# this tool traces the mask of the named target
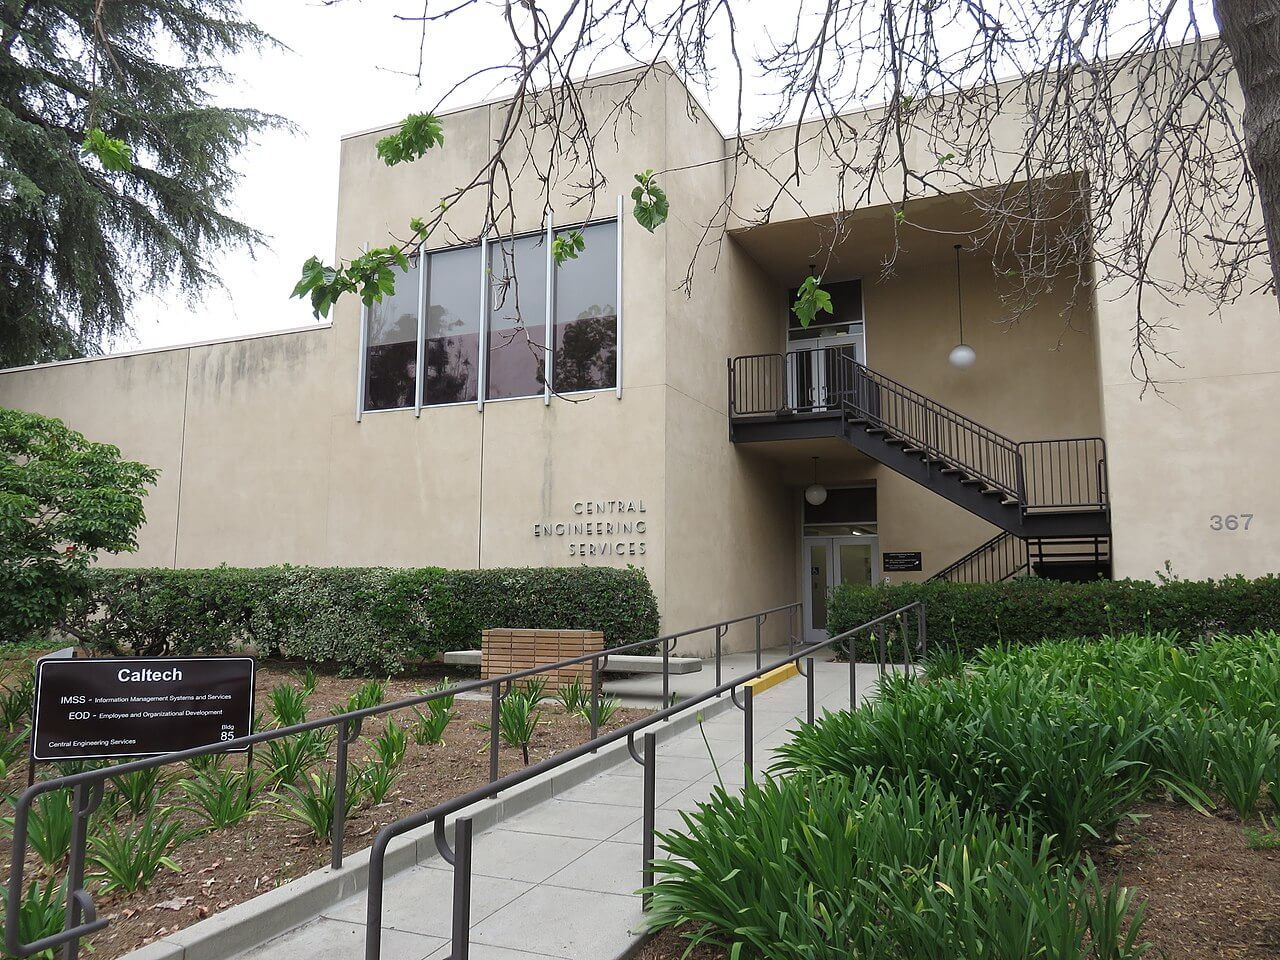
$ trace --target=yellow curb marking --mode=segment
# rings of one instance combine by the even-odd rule
[[[754,697],[784,681],[800,674],[796,663],[791,663],[775,669],[757,678],[746,682],[745,686],[750,687]]]

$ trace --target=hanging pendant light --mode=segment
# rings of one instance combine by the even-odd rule
[[[820,506],[827,500],[828,492],[824,485],[818,482],[817,473],[818,458],[816,456],[812,458],[814,462],[814,482],[806,488],[804,495],[806,502],[813,506]]]
[[[951,365],[959,369],[966,369],[972,366],[976,360],[976,351],[964,341],[960,265],[960,252],[962,247],[959,243],[954,246],[956,257],[957,312],[959,326],[959,343],[950,351],[949,358]]]

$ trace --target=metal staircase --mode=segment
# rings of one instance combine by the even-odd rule
[[[824,347],[737,357],[729,361],[730,438],[735,444],[830,437],[841,438],[869,457],[924,486],[1024,542],[1031,541],[1099,540],[1110,538],[1104,441],[1098,437],[1023,441],[1014,440],[857,361],[842,347]],[[971,560],[994,539],[951,566]]]
[[[1000,582],[1022,576],[1034,576],[1046,579],[1077,581],[1111,578],[1110,537],[1040,538],[1025,540],[1007,532],[1001,532],[927,579],[962,583]]]

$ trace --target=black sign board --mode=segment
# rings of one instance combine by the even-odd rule
[[[885,572],[915,572],[922,571],[922,552],[885,552],[882,557],[882,567]]]
[[[255,661],[250,657],[197,657],[181,658],[40,659],[36,668],[35,714],[31,740],[32,760],[47,761],[147,756],[183,750],[246,736],[252,731]]]

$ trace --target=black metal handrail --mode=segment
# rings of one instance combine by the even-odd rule
[[[332,867],[339,868],[343,862],[345,831],[345,801],[348,784],[347,745],[358,736],[366,718],[423,705],[433,700],[486,689],[490,691],[489,784],[499,782],[499,717],[501,703],[517,681],[582,663],[591,663],[591,740],[598,739],[602,671],[610,656],[660,646],[662,659],[663,704],[670,703],[670,654],[677,640],[715,630],[715,668],[718,685],[721,674],[722,643],[730,626],[753,621],[756,664],[760,665],[763,654],[763,626],[769,617],[786,611],[789,618],[788,649],[795,647],[801,602],[795,602],[710,624],[493,677],[470,681],[389,703],[255,733],[235,739],[36,782],[30,786],[15,800],[9,879],[6,900],[5,949],[10,956],[25,957],[65,945],[64,960],[76,960],[80,939],[107,927],[110,919],[98,916],[91,895],[84,886],[88,820],[101,801],[106,780],[134,772],[179,763],[204,756],[241,750],[255,745],[327,727],[337,727],[334,816],[330,837]],[[66,925],[62,931],[27,944],[20,942],[20,920],[30,808],[37,797],[58,789],[73,790],[73,819],[68,865]]]
[[[848,419],[885,432],[942,467],[955,469],[1014,500],[1025,511],[1107,509],[1105,442],[1100,436],[1019,442],[859,362],[841,347],[814,347],[780,353],[743,355],[729,360],[729,410],[731,418],[760,417],[782,418],[805,413],[837,413]]]
[[[927,622],[924,602],[916,601],[798,651],[791,650],[787,656],[767,666],[758,664],[756,669],[594,739],[505,776],[489,784],[382,827],[370,848],[365,960],[381,960],[382,909],[386,854],[392,840],[405,833],[432,824],[437,850],[454,869],[451,959],[464,960],[469,956],[473,818],[457,817],[452,847],[446,838],[445,818],[596,750],[626,738],[631,757],[643,766],[642,886],[653,885],[653,872],[656,794],[656,733],[645,732],[643,752],[636,750],[635,735],[645,729],[728,693],[744,717],[744,762],[749,775],[753,768],[753,692],[749,682],[792,663],[807,680],[806,720],[812,725],[815,717],[814,653],[847,642],[862,632],[875,631],[878,669],[882,675],[892,663],[887,627],[896,622],[902,626],[903,669],[914,668],[913,650],[921,657],[927,656]],[[848,657],[850,706],[857,705],[856,660]],[[906,625],[910,612],[915,612],[916,634],[914,645],[908,641]],[[807,661],[805,670],[798,669],[801,659]],[[738,688],[744,693],[739,703]]]
[[[1027,545],[1025,540],[1008,532],[1001,532],[978,546],[928,578],[932,580],[944,580],[955,583],[976,583],[999,582],[1028,571]]]

